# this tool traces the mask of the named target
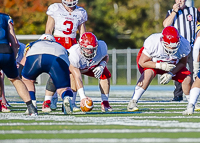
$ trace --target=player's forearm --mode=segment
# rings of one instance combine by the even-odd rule
[[[175,12],[172,12],[171,15],[168,16],[163,22],[163,26],[166,27],[172,25],[174,19],[176,14]]]
[[[79,29],[80,37],[86,32],[86,28],[85,23],[83,23],[77,28]]]
[[[48,19],[46,25],[45,33],[47,34],[51,34],[52,35],[55,24],[55,23],[54,19],[50,16],[48,16]]]
[[[171,72],[172,73],[175,75],[178,71],[179,72],[182,68],[186,67],[186,63],[187,63],[185,59],[183,61],[179,61],[178,65],[177,63],[176,66]],[[186,57],[185,57],[186,59],[188,58]]]
[[[139,62],[139,65],[143,68],[156,68],[156,62],[151,61],[147,61],[145,62]]]

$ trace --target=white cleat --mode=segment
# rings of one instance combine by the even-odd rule
[[[200,107],[196,102],[194,111],[200,111]]]
[[[79,106],[78,108],[77,105],[74,103],[72,103],[72,106],[73,112],[79,112],[80,110]]]
[[[73,112],[72,107],[71,99],[67,96],[68,97],[65,97],[63,101],[64,109],[64,114],[72,114],[72,110]]]
[[[185,115],[192,115],[194,112],[194,108],[195,108],[193,104],[189,103],[191,104],[188,104],[187,109],[185,111],[184,110],[182,114]]]
[[[129,111],[138,111],[139,110],[137,106],[137,101],[135,100],[130,100],[128,104],[127,109]]]

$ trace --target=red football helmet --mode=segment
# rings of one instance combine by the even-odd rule
[[[178,31],[175,27],[171,26],[167,26],[169,27],[164,28],[162,32],[162,44],[166,53],[169,54],[174,55],[177,51],[180,45],[180,36]]]
[[[83,55],[88,59],[91,59],[96,56],[97,49],[98,45],[98,41],[96,37],[93,33],[89,32],[85,32],[81,37],[79,40],[79,44]]]

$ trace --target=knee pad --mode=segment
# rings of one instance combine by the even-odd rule
[[[49,78],[47,82],[46,89],[47,90],[52,92],[56,92],[56,88],[53,82],[52,78]]]

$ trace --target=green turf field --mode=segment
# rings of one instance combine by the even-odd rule
[[[127,112],[126,107],[131,96],[131,92],[118,92],[110,95],[110,103],[114,111],[109,113],[102,113],[98,96],[98,92],[87,92],[94,101],[94,109],[90,112],[86,114],[81,112],[77,112],[70,115],[64,115],[61,110],[61,100],[59,100],[58,109],[48,114],[41,113],[42,103],[42,99],[37,103],[39,114],[37,117],[31,117],[24,114],[26,108],[25,104],[20,102],[20,100],[16,99],[10,101],[12,113],[0,113],[0,143],[20,142],[18,143],[26,142],[30,143],[31,142],[37,143],[44,142],[83,142],[88,143],[101,142],[135,142],[151,142],[153,143],[158,142],[162,143],[167,142],[173,143],[174,142],[200,142],[200,112],[196,112],[191,116],[183,116],[181,112],[185,110],[187,104],[185,99],[183,102],[170,102],[169,100],[172,98],[171,91],[152,91],[146,92],[139,102],[138,104],[139,110],[138,112]]]

